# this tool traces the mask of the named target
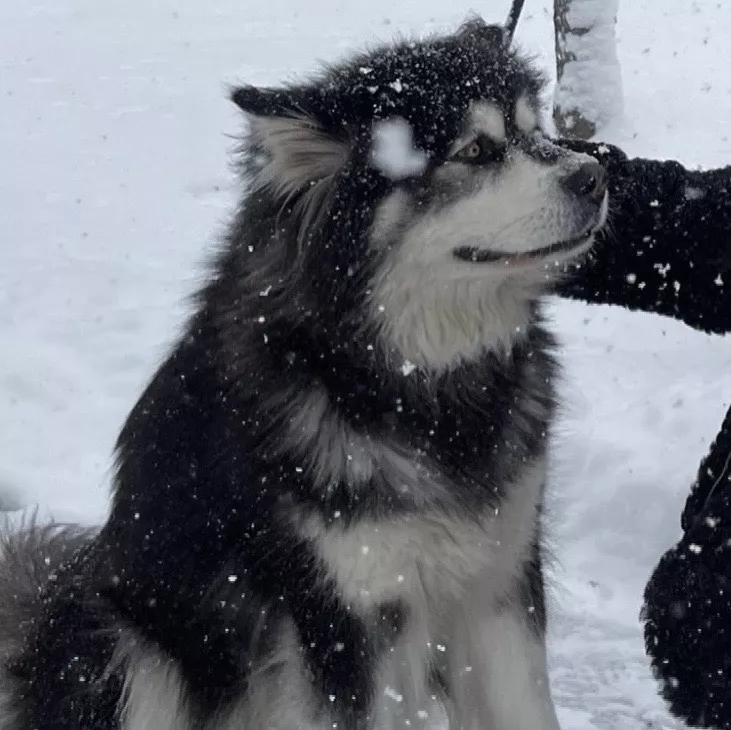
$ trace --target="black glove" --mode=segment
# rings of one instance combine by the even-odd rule
[[[621,183],[621,178],[624,174],[624,164],[629,158],[620,148],[604,143],[565,139],[553,140],[557,145],[577,153],[583,153],[594,157],[607,169],[611,193],[611,187],[617,188]]]
[[[721,333],[731,331],[731,273],[727,270],[731,262],[731,167],[705,171],[690,171],[677,162],[628,158],[619,148],[601,143],[560,140],[556,144],[596,157],[607,168],[610,200],[608,223],[591,252],[569,269],[570,276],[557,284],[556,291],[559,295],[595,303],[612,304],[673,317],[703,331]]]

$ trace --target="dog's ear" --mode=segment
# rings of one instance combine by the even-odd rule
[[[463,40],[494,45],[501,45],[504,41],[504,29],[500,26],[488,24],[482,17],[475,13],[471,13],[465,20],[457,31],[457,37]]]
[[[248,86],[235,89],[230,97],[246,114],[249,119],[251,148],[265,154],[253,173],[255,185],[267,187],[276,195],[285,199],[303,193],[298,203],[306,214],[305,219],[310,220],[321,203],[335,178],[347,163],[350,147],[348,140],[330,133],[288,90],[257,88]]]
[[[290,93],[283,89],[260,88],[252,86],[240,86],[232,89],[230,93],[230,99],[245,113],[250,116],[266,117],[271,116],[285,116],[297,113],[297,104]]]

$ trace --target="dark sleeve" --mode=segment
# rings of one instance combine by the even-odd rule
[[[557,294],[594,303],[612,304],[673,317],[699,330],[718,333],[731,332],[731,270],[731,167],[707,171],[689,171],[677,162],[630,159],[620,150],[610,145],[562,140],[560,145],[595,156],[607,167],[610,183],[610,212],[608,223],[591,252],[580,263],[571,266],[568,277],[557,285]]]
[[[701,514],[712,496],[720,492],[731,493],[731,406],[727,412],[721,427],[706,456],[701,462],[696,479],[692,487],[681,517],[681,524],[684,532],[690,530],[697,518]]]

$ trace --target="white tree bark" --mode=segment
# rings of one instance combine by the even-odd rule
[[[557,82],[554,98],[554,121],[560,135],[589,140],[601,127],[623,112],[623,97],[621,71],[616,49],[616,22],[619,0],[554,0],[554,15],[557,71]]]

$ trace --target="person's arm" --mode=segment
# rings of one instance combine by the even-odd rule
[[[607,225],[590,253],[577,264],[570,267],[568,276],[558,284],[556,293],[565,297],[656,313],[676,318],[697,329],[717,333],[731,332],[731,167],[707,171],[689,171],[677,162],[630,159],[618,148],[605,144],[560,140],[560,145],[595,156],[607,169],[609,179],[610,213]]]

